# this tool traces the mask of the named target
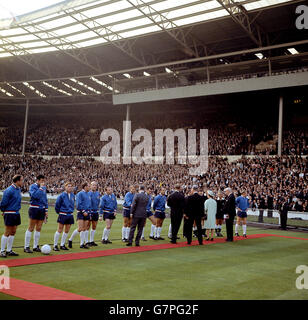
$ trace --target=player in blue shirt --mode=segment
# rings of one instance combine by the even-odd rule
[[[94,241],[94,237],[99,217],[99,210],[100,196],[101,198],[100,192],[96,189],[98,189],[98,185],[96,181],[92,181],[91,184],[91,191],[90,189],[89,194],[91,201],[91,210],[89,223],[88,228],[86,232],[85,238],[88,246],[97,246],[97,245]],[[88,232],[90,228],[92,225],[92,229],[90,233],[90,240],[88,243]]]
[[[53,251],[59,251],[58,244],[59,238],[64,228],[64,231],[61,239],[60,250],[69,250],[65,245],[66,240],[72,224],[74,224],[74,219],[73,215],[75,204],[75,197],[73,193],[73,186],[70,182],[66,182],[64,186],[66,190],[58,196],[56,200],[55,207],[55,212],[59,215],[57,220],[58,224],[58,228],[54,236],[54,246]]]
[[[25,239],[24,252],[29,253],[37,252],[41,252],[39,246],[39,242],[40,234],[43,222],[47,221],[48,215],[48,205],[46,189],[45,182],[45,177],[42,175],[38,175],[36,183],[32,184],[29,189],[30,199],[30,206],[28,211],[29,217],[29,226],[25,233]],[[30,244],[32,233],[35,227],[33,250],[32,252],[30,249]]]
[[[6,189],[3,194],[2,200],[0,204],[0,209],[3,213],[5,229],[4,233],[1,239],[1,246],[0,257],[6,258],[8,256],[17,256],[19,255],[12,250],[15,234],[16,234],[17,226],[21,224],[20,214],[21,202],[21,188],[23,184],[23,177],[20,175],[15,175],[13,178],[13,184]]]
[[[156,222],[157,222],[155,217],[151,210],[152,202],[152,195],[153,191],[152,187],[149,186],[146,191],[146,193],[150,196],[149,199],[146,209],[147,217],[151,222],[151,229],[149,238],[152,239],[154,239],[154,234],[156,226]],[[143,228],[141,240],[146,241],[145,237],[144,236],[144,230]],[[146,221],[144,226],[145,228],[146,223]]]
[[[85,249],[89,249],[88,245],[84,242],[88,242],[86,240],[86,233],[88,229],[90,217],[91,209],[91,199],[89,194],[90,188],[90,183],[86,182],[82,184],[82,190],[76,194],[76,200],[77,218],[78,228],[74,230],[70,238],[69,239],[69,248],[72,248],[72,242],[75,236],[79,233],[80,237],[80,248]]]
[[[111,227],[116,216],[117,212],[116,213],[117,207],[117,201],[112,189],[109,185],[106,189],[106,194],[101,198],[99,207],[100,211],[100,220],[103,218],[106,222],[106,226],[104,229],[102,239],[102,243],[104,244],[113,243],[107,238],[109,238]]]
[[[131,206],[133,201],[134,195],[135,197],[136,190],[135,186],[131,185],[129,189],[130,191],[126,193],[124,200],[123,207],[123,218],[122,237],[122,241],[124,242],[128,242],[128,238],[129,236],[132,219],[130,215]]]
[[[165,188],[162,187],[159,194],[154,198],[153,208],[155,212],[156,221],[156,225],[154,239],[157,240],[163,240],[165,239],[161,237],[161,233],[163,222],[165,218],[165,207],[167,199],[165,195]]]
[[[249,207],[249,199],[248,199],[246,190],[243,190],[240,196],[236,198],[237,218],[237,220],[235,228],[235,235],[238,236],[239,236],[238,229],[240,224],[242,223],[243,235],[243,237],[247,237],[246,233],[247,225],[247,211]]]

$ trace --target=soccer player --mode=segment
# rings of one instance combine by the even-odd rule
[[[41,229],[43,224],[44,220],[48,218],[48,204],[46,190],[45,181],[45,177],[42,175],[38,175],[36,183],[32,184],[29,189],[30,199],[30,206],[28,211],[29,217],[29,226],[25,233],[25,239],[24,252],[29,253],[37,252],[41,252],[39,245],[39,241]],[[30,248],[30,244],[32,233],[35,227],[33,250],[33,252]]]
[[[101,197],[100,193],[97,189],[98,185],[96,181],[92,181],[94,182],[91,182],[91,190],[89,191],[89,195],[91,199],[91,209],[90,218],[88,226],[88,229],[85,234],[85,239],[86,241],[88,246],[97,246],[97,245],[94,241],[94,237],[99,217],[98,211],[99,209],[100,197]],[[88,234],[87,233],[90,228],[92,225],[92,229],[90,233],[90,242],[87,242],[88,238]]]
[[[146,193],[150,196],[149,199],[146,209],[147,214],[147,218],[151,221],[151,229],[149,238],[154,240],[154,237],[156,225],[156,219],[151,210],[152,202],[152,195],[153,189],[150,187],[148,187],[146,191]],[[141,240],[146,241],[147,241],[144,236],[144,230],[146,223],[146,221],[142,232]]]
[[[90,186],[88,182],[84,182],[82,185],[82,190],[76,194],[76,200],[77,218],[78,228],[74,230],[74,231],[69,239],[69,248],[72,248],[72,242],[75,236],[79,233],[80,237],[80,248],[85,249],[89,249],[89,247],[85,242],[85,233],[88,228],[91,210],[91,199],[89,194]]]
[[[105,244],[111,244],[112,242],[108,239],[110,234],[111,228],[112,225],[117,213],[117,202],[116,197],[113,193],[112,189],[109,185],[106,189],[106,194],[101,198],[99,207],[100,209],[100,221],[103,214],[103,218],[105,222],[106,220],[106,226],[104,229],[102,239],[102,243]]]
[[[58,196],[56,200],[55,206],[55,210],[58,215],[58,219],[57,220],[58,224],[58,228],[54,236],[54,244],[53,251],[59,251],[58,244],[59,238],[64,228],[64,231],[61,239],[60,250],[68,250],[65,244],[71,225],[74,224],[74,219],[73,215],[75,203],[75,197],[73,193],[73,188],[72,183],[68,182],[64,184],[65,191]]]
[[[223,221],[224,216],[223,211],[225,200],[223,196],[223,193],[220,189],[218,192],[218,196],[216,200],[217,204],[216,223],[216,229],[215,229],[217,238],[218,237],[223,237],[222,233],[221,233]]]
[[[1,239],[1,246],[0,257],[6,258],[8,256],[17,256],[19,255],[12,250],[14,239],[18,225],[22,224],[21,223],[20,215],[21,203],[21,188],[23,184],[23,177],[20,175],[15,175],[13,178],[13,184],[4,191],[1,203],[0,204],[0,209],[3,213],[5,229],[4,233]]]
[[[154,239],[157,240],[163,240],[165,239],[161,237],[161,233],[163,222],[165,218],[165,209],[166,201],[165,190],[163,187],[160,189],[160,193],[154,198],[153,208],[155,212],[156,221],[156,225]]]
[[[235,235],[238,236],[239,236],[238,229],[239,226],[242,222],[243,236],[243,237],[247,237],[246,232],[247,224],[246,226],[247,220],[247,211],[249,207],[249,201],[247,197],[247,193],[246,190],[243,190],[240,196],[236,198],[236,207],[238,212],[237,215],[237,220],[235,228]]]
[[[130,187],[130,191],[126,193],[124,200],[123,207],[123,218],[122,237],[122,241],[124,242],[128,242],[128,241],[132,219],[130,215],[131,206],[135,195],[136,191],[135,187],[132,185]]]

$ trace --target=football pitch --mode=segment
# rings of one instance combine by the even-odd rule
[[[143,300],[158,300],[177,299],[184,300],[199,299],[203,300],[228,299],[308,299],[308,289],[296,289],[296,280],[299,275],[295,272],[298,265],[308,265],[308,241],[304,240],[271,236],[249,239],[249,235],[260,234],[271,234],[302,238],[308,238],[308,233],[287,232],[248,227],[248,239],[238,241],[231,243],[209,243],[203,246],[175,246],[168,249],[164,248],[150,251],[111,255],[92,258],[17,266],[9,268],[11,278],[22,280],[36,284],[61,290],[93,299],[112,300],[134,299]],[[95,238],[99,246],[85,250],[79,249],[79,237],[74,238],[73,249],[66,252],[51,252],[52,256],[83,252],[126,248],[121,239],[122,216],[119,212],[112,228],[110,238],[113,243],[105,246],[100,242],[104,224],[99,222]],[[28,224],[27,205],[23,205],[21,213],[22,217],[22,225],[18,228],[14,243],[14,251],[20,254],[19,259],[43,256],[39,253],[27,254],[23,252],[24,234]],[[48,223],[43,225],[41,234],[40,245],[53,242],[53,236],[57,226],[56,222],[57,216],[54,210],[50,208]],[[170,219],[165,219],[163,230],[164,241],[155,241],[148,238],[150,230],[150,220],[145,229],[146,242],[141,241],[141,246],[147,246],[161,244],[169,244],[167,233]],[[0,295],[0,299],[18,299],[6,293],[3,289]],[[14,259],[14,256],[0,260],[0,265]],[[184,241],[181,226],[179,242]],[[0,223],[2,235],[3,225],[3,218]],[[76,228],[76,223],[72,227],[70,233]]]

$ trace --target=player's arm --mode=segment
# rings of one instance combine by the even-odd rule
[[[239,206],[240,204],[240,200],[238,196],[235,200],[236,210],[241,210]]]
[[[99,208],[99,212],[100,220],[101,220],[103,215],[104,201],[104,196],[102,196],[100,200]]]
[[[114,202],[114,215],[118,214],[117,213],[117,200],[115,195]]]
[[[76,199],[76,204],[77,210],[82,212],[83,214],[84,216],[85,214],[85,210],[83,209],[84,207],[83,195],[82,193],[78,193]]]
[[[153,210],[156,210],[158,203],[158,197],[157,195],[154,199],[153,206]]]
[[[5,190],[3,194],[3,197],[0,205],[0,209],[3,213],[5,211],[8,205],[12,194],[11,194],[10,190]]]
[[[42,186],[39,187],[38,185],[34,184],[30,186],[29,193],[31,197],[37,200],[38,200],[44,195],[45,191],[44,192],[44,187]]]
[[[85,209],[86,200],[88,200],[84,197],[86,197],[83,193],[82,197],[83,201],[82,202],[82,209],[83,207],[82,211],[84,216],[88,216],[88,213],[86,209],[89,209],[87,208]]]
[[[129,195],[127,192],[124,198],[124,203],[129,203],[128,196]]]
[[[62,203],[62,195],[59,195],[56,200],[55,206],[55,210],[57,214],[59,214],[61,205]]]
[[[48,201],[47,194],[45,194],[45,212],[46,218],[48,215]]]
[[[147,206],[147,210],[150,211],[151,210],[152,200],[151,196],[149,194],[149,198]]]
[[[49,208],[48,203],[47,192],[47,188],[45,187],[44,197],[43,198],[45,209],[45,214],[47,218],[48,215],[48,206]]]

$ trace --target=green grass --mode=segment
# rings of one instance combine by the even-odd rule
[[[5,293],[0,293],[0,300],[22,300],[22,299],[9,295],[3,294]]]
[[[56,288],[97,299],[205,299],[308,299],[308,290],[297,290],[294,283],[299,275],[294,272],[298,265],[307,264],[308,258],[308,241],[271,237],[256,239],[250,239],[238,242],[179,248],[87,259],[10,268],[10,273],[12,277]],[[101,245],[93,250],[124,247],[121,239],[122,216],[118,214],[111,232],[112,245]],[[50,209],[49,222],[43,226],[40,244],[51,243],[56,227],[56,214]],[[287,232],[276,230],[266,230],[248,227],[248,234],[263,233],[269,233],[308,238],[306,233]],[[27,207],[23,206],[22,211],[22,224],[17,232],[15,246],[22,246],[27,223]],[[100,222],[95,240],[99,242],[104,227]],[[169,224],[168,218],[164,223],[163,234],[166,235]],[[76,243],[70,252],[79,252],[78,237]],[[20,253],[20,257],[30,257],[17,248],[16,252]],[[150,224],[148,220],[145,234],[148,238]],[[0,293],[0,299],[6,299],[10,297]],[[158,243],[150,240],[144,243],[148,245]],[[167,239],[159,243],[167,243]]]

